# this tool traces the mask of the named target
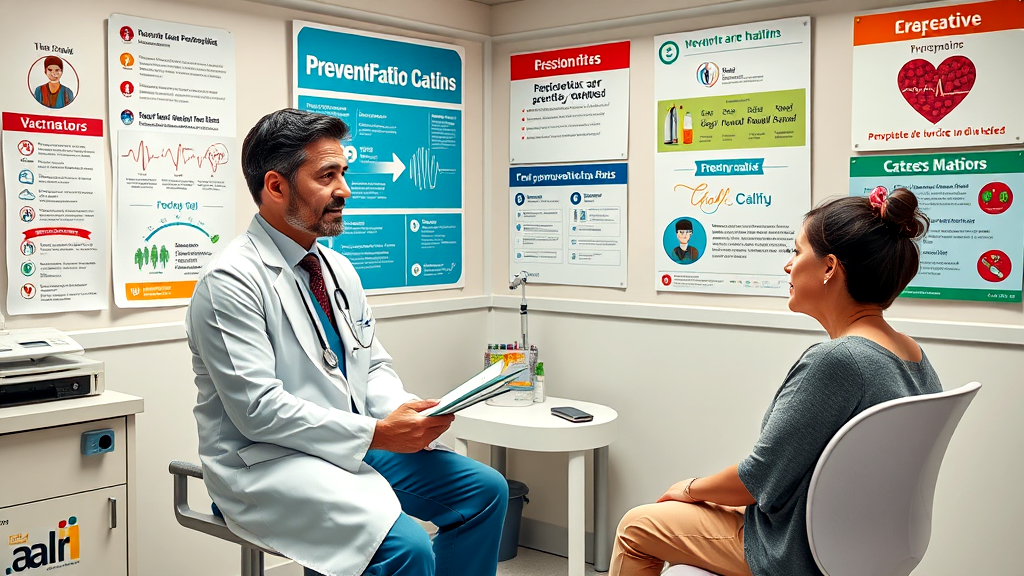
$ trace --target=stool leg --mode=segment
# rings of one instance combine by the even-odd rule
[[[241,576],[264,576],[264,555],[262,551],[246,546],[242,546],[241,551]]]

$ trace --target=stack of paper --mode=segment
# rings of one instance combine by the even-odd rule
[[[451,414],[468,407],[508,391],[508,383],[514,380],[528,369],[524,368],[512,369],[503,374],[504,362],[496,362],[463,384],[443,396],[437,406],[428,409],[420,414],[427,416],[437,416]]]

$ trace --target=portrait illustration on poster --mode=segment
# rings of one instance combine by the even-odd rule
[[[1024,52],[1024,4],[1015,0],[989,1],[858,16],[854,18],[852,145],[855,150],[887,150],[1009,144],[1019,144],[1024,136],[1024,118],[1018,112],[1018,95],[1024,87],[1024,81],[1019,74],[1009,74],[1017,65],[1016,56]]]
[[[40,58],[33,62],[28,72],[28,87],[35,100],[44,107],[51,109],[60,109],[64,108],[72,103],[78,92],[80,80],[77,72],[70,62],[58,55],[49,55]]]
[[[667,254],[677,263],[685,265],[691,264],[699,260],[706,250],[707,236],[703,226],[697,219],[689,217],[682,217],[676,219],[667,226],[664,234],[663,245]]]

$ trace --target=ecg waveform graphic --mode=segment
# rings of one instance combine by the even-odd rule
[[[970,90],[961,90],[945,91],[941,78],[939,79],[934,86],[925,86],[924,88],[912,87],[908,87],[901,90],[905,93],[911,93],[915,94],[922,93],[933,93],[938,99],[946,96],[963,95],[969,94]]]
[[[197,152],[194,148],[186,146],[180,143],[173,147],[150,148],[145,142],[140,140],[137,148],[129,150],[120,157],[129,159],[140,164],[143,171],[147,171],[154,162],[168,161],[174,168],[176,172],[181,172],[186,165],[193,162],[196,168],[201,169],[206,168],[215,174],[219,167],[227,164],[229,159],[226,145],[219,143],[212,144],[202,153]]]
[[[408,163],[409,177],[420,190],[432,190],[436,188],[438,175],[441,169],[435,157],[429,148],[419,147]]]

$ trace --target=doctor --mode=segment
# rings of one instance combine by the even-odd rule
[[[435,439],[448,428],[454,416],[422,417],[417,412],[437,404],[406,393],[389,356],[375,336],[375,323],[357,274],[347,258],[318,246],[316,239],[342,232],[342,209],[351,194],[344,177],[348,166],[340,141],[349,133],[344,121],[287,108],[264,116],[247,135],[242,148],[242,170],[258,210],[246,233],[235,239],[207,268],[197,285],[185,320],[198,390],[195,414],[206,487],[233,532],[257,544],[269,546],[305,566],[307,575],[353,576],[492,575],[496,572],[498,545],[507,503],[507,484],[497,471],[449,451],[428,449]],[[440,528],[432,543],[410,516],[431,521]]]

